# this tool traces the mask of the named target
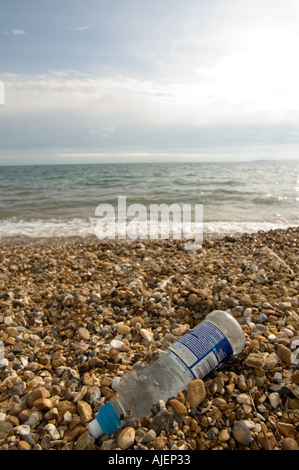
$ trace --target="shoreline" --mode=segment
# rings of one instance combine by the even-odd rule
[[[0,343],[4,347],[0,369],[0,450],[124,450],[119,430],[94,442],[89,439],[86,430],[100,406],[114,397],[120,377],[141,362],[147,365],[154,356],[205,318],[209,312],[218,309],[230,312],[242,326],[246,339],[244,350],[211,376],[204,379],[205,399],[195,408],[189,405],[186,392],[180,392],[174,401],[154,405],[150,416],[138,422],[128,415],[121,429],[133,438],[128,450],[254,450],[299,448],[299,373],[292,354],[299,338],[299,300],[298,278],[299,256],[299,227],[287,228],[204,239],[203,247],[195,251],[183,249],[182,241],[122,240],[99,240],[95,237],[0,240]]]
[[[95,235],[89,234],[87,235],[44,236],[14,235],[4,236],[0,237],[0,245],[25,245],[58,244],[78,243],[87,244],[109,244],[121,245],[119,244],[133,245],[136,243],[143,243],[147,245],[155,244],[172,243],[176,245],[187,243],[192,240],[182,238],[178,240],[172,239],[173,238],[161,239],[161,238],[152,240],[148,238],[129,239],[100,239]],[[226,231],[220,232],[204,231],[203,236],[203,245],[207,242],[221,240],[237,240],[248,237],[259,237],[269,233],[287,233],[290,231],[299,229],[299,225],[292,225],[284,227],[276,227],[268,229],[260,229],[252,231]]]

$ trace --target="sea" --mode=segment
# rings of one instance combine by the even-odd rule
[[[299,225],[299,161],[252,161],[248,162],[203,162],[87,164],[0,166],[0,239],[7,237],[81,237],[118,238],[119,232],[108,229],[113,218],[118,221],[121,200],[127,211],[128,220],[135,221],[135,232],[131,232],[131,237],[149,238],[149,229],[141,228],[141,214],[148,216],[148,223],[151,218],[151,208],[164,207],[169,209],[170,219],[173,224],[183,224],[183,208],[191,208],[191,224],[195,218],[196,208],[201,208],[201,219],[196,221],[201,223],[203,236],[212,236],[239,235],[245,232],[253,233],[260,231]],[[182,219],[177,219],[170,207],[181,207]],[[162,236],[160,232],[155,231],[157,237]]]

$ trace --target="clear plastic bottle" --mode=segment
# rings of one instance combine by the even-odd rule
[[[205,320],[172,344],[147,366],[134,369],[123,376],[120,381],[115,399],[107,403],[99,409],[96,419],[89,424],[89,432],[95,439],[104,434],[112,434],[120,425],[126,411],[131,409],[133,416],[137,419],[150,415],[153,403],[162,400],[167,401],[167,399],[186,389],[189,382],[197,377],[202,379],[212,372],[234,355],[238,354],[243,348],[245,344],[245,337],[242,329],[238,322],[228,312],[216,310],[208,315]]]

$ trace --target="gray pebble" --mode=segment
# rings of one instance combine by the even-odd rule
[[[249,445],[252,439],[250,431],[247,425],[244,421],[235,421],[233,428],[233,435],[236,440],[236,441],[245,446]]]

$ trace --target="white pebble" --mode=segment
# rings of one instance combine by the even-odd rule
[[[123,339],[123,335],[121,334],[117,334],[114,339],[114,340],[121,341]]]
[[[140,331],[140,333],[143,338],[146,342],[147,343],[151,343],[153,340],[154,336],[153,332],[147,329],[143,328]]]
[[[118,376],[114,377],[111,384],[111,388],[115,391],[117,391],[121,377],[116,377]]]
[[[248,317],[252,315],[252,310],[249,306],[244,312],[244,317]]]
[[[289,337],[295,336],[294,335],[294,331],[293,333],[290,329],[286,328],[283,328],[282,331]]]
[[[124,343],[123,342],[119,340],[113,339],[112,341],[111,339],[110,345],[112,349],[114,349],[118,350],[124,346]]]
[[[268,336],[268,340],[272,341],[276,340],[276,335],[272,333]]]
[[[245,404],[250,405],[252,404],[250,396],[244,393],[241,393],[241,394],[237,396],[237,402],[241,404]]]
[[[273,377],[274,381],[274,382],[279,383],[282,381],[282,374],[280,372],[276,372]]]
[[[271,404],[271,405],[273,408],[277,408],[278,404],[279,406],[280,401],[280,397],[278,393],[279,392],[274,392],[269,395],[269,400]]]
[[[55,425],[50,423],[45,426],[46,431],[50,434],[52,440],[59,440],[60,438],[60,434]]]

